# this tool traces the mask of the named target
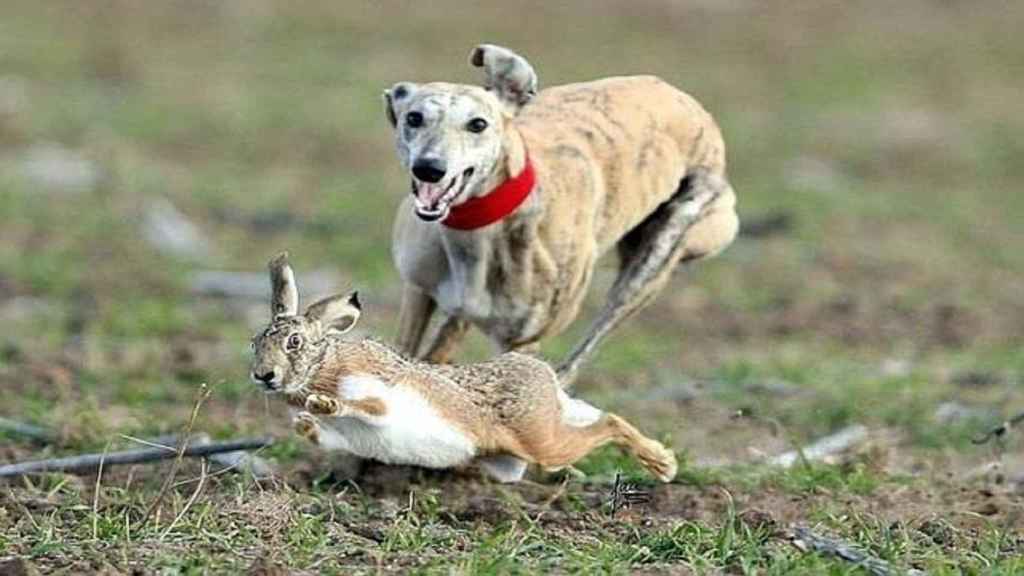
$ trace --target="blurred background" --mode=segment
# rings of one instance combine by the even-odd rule
[[[200,381],[215,389],[196,426],[216,435],[288,431],[284,411],[247,381],[248,338],[267,317],[265,262],[281,249],[290,249],[304,298],[359,287],[366,300],[363,331],[393,339],[400,287],[389,256],[392,215],[407,189],[381,105],[381,91],[400,80],[479,82],[466,57],[480,41],[507,45],[530,59],[544,87],[624,73],[655,73],[700,99],[722,126],[745,234],[719,258],[678,274],[659,300],[612,336],[576,387],[582,397],[636,419],[699,463],[739,462],[858,423],[883,432],[898,467],[946,467],[978,459],[966,438],[1024,405],[1024,193],[1024,75],[1024,3],[908,0],[899,3],[618,0],[502,3],[429,2],[105,1],[4,1],[0,15],[0,414],[57,430],[68,448],[100,447],[113,431],[151,435],[180,427]],[[566,352],[592,317],[615,269],[610,259],[594,282],[590,305],[573,330],[544,348],[553,359]],[[484,358],[490,348],[476,335],[462,358]],[[24,457],[30,446],[0,447],[4,458]],[[307,448],[289,440],[278,456]]]

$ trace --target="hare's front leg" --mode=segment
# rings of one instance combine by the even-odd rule
[[[332,416],[338,416],[342,415],[343,407],[341,401],[336,397],[315,393],[309,395],[305,401],[305,408],[308,413],[319,415]]]
[[[387,413],[387,406],[382,399],[375,397],[367,397],[354,400],[346,400],[327,395],[314,393],[309,395],[305,402],[305,407],[308,412],[319,415],[336,417],[349,416],[360,418],[372,422],[375,418],[383,416]]]
[[[292,421],[294,431],[301,437],[305,438],[315,445],[320,445],[320,427],[319,422],[315,416],[306,410],[295,414]]]

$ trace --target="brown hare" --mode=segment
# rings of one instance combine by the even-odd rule
[[[341,450],[386,463],[446,468],[476,463],[495,479],[505,482],[519,481],[530,462],[550,471],[568,467],[594,449],[610,442],[627,449],[653,475],[666,483],[674,477],[678,468],[673,452],[643,434],[619,416],[602,411],[581,400],[570,398],[561,388],[554,370],[544,361],[521,353],[508,352],[486,362],[464,365],[434,365],[408,359],[386,345],[371,339],[350,340],[339,337],[355,325],[362,309],[356,292],[326,297],[299,313],[297,286],[285,253],[269,262],[272,290],[271,323],[253,338],[252,378],[270,391],[283,393],[295,410],[295,431],[324,448]]]

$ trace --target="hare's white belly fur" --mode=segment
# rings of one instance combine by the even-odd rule
[[[358,375],[343,377],[338,385],[339,398],[346,400],[377,398],[385,404],[385,413],[380,416],[357,416],[323,417],[320,443],[324,448],[347,451],[362,457],[392,464],[406,464],[437,468],[445,468],[467,463],[476,455],[475,445],[466,434],[442,418],[435,408],[418,392],[409,388],[390,385],[375,377]]]

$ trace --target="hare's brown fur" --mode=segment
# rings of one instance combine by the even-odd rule
[[[331,296],[311,306],[299,316],[292,272],[282,256],[270,264],[274,290],[273,321],[254,340],[253,377],[269,389],[283,392],[291,405],[301,410],[295,417],[295,431],[319,444],[327,432],[358,434],[361,445],[388,461],[443,466],[467,464],[476,458],[509,457],[551,469],[567,467],[597,447],[609,442],[625,447],[653,474],[666,482],[676,474],[675,455],[659,443],[644,436],[622,418],[573,399],[561,389],[556,373],[544,360],[512,351],[485,362],[459,366],[431,364],[409,359],[387,345],[371,339],[346,340],[335,333],[350,329],[361,314],[357,296]],[[422,419],[426,424],[422,435],[403,418]]]
[[[338,397],[339,382],[351,376],[371,376],[393,386],[407,387],[416,391],[449,422],[469,437],[477,449],[477,456],[510,455],[552,470],[569,466],[599,446],[611,442],[626,448],[659,478],[668,479],[675,470],[674,456],[657,442],[645,437],[626,421],[615,414],[604,413],[591,424],[576,427],[565,422],[557,377],[548,364],[529,355],[509,352],[486,362],[459,366],[430,364],[409,360],[388,346],[374,340],[346,341],[338,339],[328,345],[306,389],[289,395],[289,403],[309,409],[308,397],[333,398],[349,413],[384,416],[387,409],[385,401],[374,397],[346,400]]]

